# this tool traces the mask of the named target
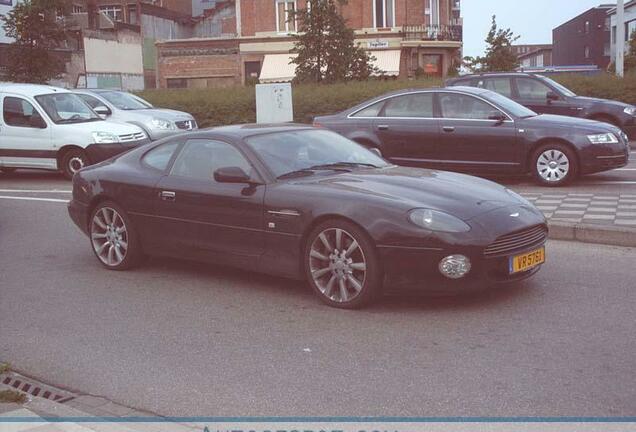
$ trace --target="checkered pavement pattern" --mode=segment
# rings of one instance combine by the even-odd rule
[[[609,225],[620,227],[636,227],[636,194],[604,194],[578,193],[557,193],[553,192],[539,193],[529,193],[520,193],[538,208],[550,220],[574,223]]]

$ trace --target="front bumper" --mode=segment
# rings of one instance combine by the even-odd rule
[[[105,160],[150,142],[149,138],[132,142],[107,144],[91,144],[87,146],[85,150],[92,164],[97,163]]]
[[[615,144],[593,145],[586,146],[580,153],[581,169],[581,174],[589,174],[623,167],[627,165],[629,161],[630,149],[630,143],[620,138],[620,142]]]

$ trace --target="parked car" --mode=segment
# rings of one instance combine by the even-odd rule
[[[629,149],[627,137],[619,128],[606,123],[555,115],[541,115],[495,92],[471,87],[452,87],[439,89],[407,90],[386,94],[334,115],[315,117],[314,125],[329,128],[361,144],[380,152],[385,158],[402,165],[439,168],[483,174],[516,174],[531,173],[539,184],[550,186],[560,186],[581,174],[587,174],[624,166],[628,163]]]
[[[170,109],[156,108],[140,97],[125,91],[96,89],[78,89],[74,91],[100,115],[106,118],[137,125],[145,131],[151,140],[157,140],[180,132],[196,130],[198,128],[197,123],[193,116],[187,113]]]
[[[139,127],[129,124],[103,120],[77,95],[67,90],[50,86],[27,84],[14,84],[2,83],[0,87],[0,103],[2,107],[2,117],[0,121],[0,171],[11,172],[18,168],[31,168],[59,170],[69,179],[82,167],[101,161],[129,149],[148,142],[148,137]]]
[[[447,86],[471,86],[495,91],[541,114],[555,114],[595,120],[612,124],[619,127],[631,138],[636,139],[636,107],[626,103],[610,100],[579,96],[561,84],[545,76],[527,73],[486,73],[477,75],[471,75],[447,80]]]
[[[73,179],[73,197],[68,207],[71,218],[90,239],[91,249],[104,268],[123,271],[139,263],[144,253],[202,260],[292,278],[307,279],[320,299],[331,306],[346,308],[357,307],[373,299],[383,288],[414,287],[421,291],[450,293],[524,279],[536,273],[545,259],[546,222],[542,213],[519,195],[492,182],[455,173],[395,166],[359,145],[331,131],[300,125],[248,125],[226,127],[177,136],[133,150],[119,157],[80,171]]]

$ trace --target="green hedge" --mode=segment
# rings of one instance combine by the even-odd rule
[[[187,89],[151,90],[140,93],[140,96],[159,107],[170,108],[191,113],[202,127],[241,123],[256,122],[255,87],[243,86],[216,89]],[[441,85],[441,80],[433,79],[420,79],[416,80],[376,80],[325,85],[313,84],[293,85],[294,118],[296,122],[306,123],[311,122],[314,116],[328,114],[343,110],[367,99],[398,89],[414,87],[429,87]]]
[[[246,85],[226,88],[214,89],[193,89],[149,90],[139,94],[156,106],[184,111],[192,113],[201,127],[256,122],[255,105],[255,89]],[[393,90],[415,87],[422,88],[442,85],[441,80],[424,78],[416,80],[376,80],[325,85],[295,85],[293,89],[294,117],[296,122],[310,123],[314,116],[338,112],[365,100]],[[622,79],[608,74],[594,76],[566,75],[556,77],[556,79],[579,95],[615,99],[636,105],[636,74],[629,75]]]

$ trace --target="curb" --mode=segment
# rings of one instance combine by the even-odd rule
[[[588,224],[573,224],[555,221],[548,221],[549,233],[549,238],[553,240],[562,240],[577,241],[586,243],[601,244],[626,247],[636,247],[636,228],[628,228]]]

